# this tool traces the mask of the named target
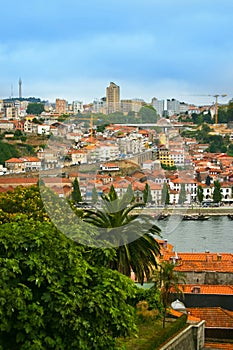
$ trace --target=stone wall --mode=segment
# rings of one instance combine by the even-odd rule
[[[191,284],[200,285],[204,284],[209,285],[233,285],[233,274],[229,272],[230,273],[226,272],[206,271],[202,271],[198,272],[193,271],[189,272],[184,272],[186,277],[186,284]]]
[[[195,325],[191,325],[182,331],[176,336],[173,338],[167,343],[159,348],[159,350],[203,350],[204,348],[205,334],[205,321],[201,321],[200,323]]]

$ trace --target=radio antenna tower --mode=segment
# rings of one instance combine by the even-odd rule
[[[19,99],[23,98],[22,97],[22,81],[20,77],[19,79]]]
[[[12,100],[13,96],[13,84],[11,84],[11,92],[10,97]]]

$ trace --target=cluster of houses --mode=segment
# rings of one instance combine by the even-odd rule
[[[143,194],[146,184],[149,185],[151,196],[151,203],[157,205],[162,205],[162,195],[165,185],[169,193],[169,204],[178,204],[182,185],[186,193],[185,203],[190,205],[198,201],[197,194],[198,185],[203,187],[203,200],[212,200],[215,180],[220,180],[222,196],[222,202],[231,203],[233,194],[233,157],[221,154],[203,155],[202,159],[193,161],[195,165],[194,169],[166,171],[162,168],[159,160],[148,160],[143,163],[141,168],[137,167],[129,174],[121,176],[121,164],[132,166],[133,162],[127,160],[115,162],[107,162],[95,165],[96,172],[84,172],[70,171],[66,177],[66,186],[69,186],[70,191],[65,190],[64,196],[67,196],[72,190],[72,182],[76,177],[78,180],[82,196],[85,201],[92,201],[92,196],[93,188],[96,188],[98,194],[107,193],[112,184],[119,196],[122,196],[127,190],[130,185],[133,189],[135,198],[137,202],[143,202]],[[5,166],[11,173],[18,174],[19,178],[23,179],[22,174],[40,170],[42,162],[38,157],[21,157],[19,158],[11,158],[5,162]],[[2,183],[8,183],[11,187],[17,176],[11,177],[4,176],[0,178],[0,190],[3,190]],[[58,176],[49,177],[50,181],[54,177],[54,187],[60,180],[58,171]],[[206,180],[209,175],[210,183],[206,183]],[[3,188],[7,191],[7,186]],[[31,178],[27,177],[28,181]],[[62,196],[59,189],[59,194]]]
[[[70,190],[72,187],[73,178],[78,178],[83,200],[90,201],[94,186],[100,195],[107,192],[113,184],[119,195],[123,195],[131,185],[137,202],[141,202],[143,198],[143,193],[146,183],[150,186],[151,202],[156,205],[162,205],[162,197],[163,189],[166,183],[169,194],[169,204],[178,204],[181,190],[185,189],[186,197],[184,202],[189,205],[197,202],[197,192],[198,186],[203,186],[203,200],[212,200],[215,180],[220,181],[223,202],[231,203],[233,195],[233,157],[224,154],[206,153],[208,145],[198,144],[195,139],[180,137],[180,128],[169,125],[169,121],[162,118],[158,122],[161,126],[160,130],[141,128],[136,126],[120,125],[115,124],[106,126],[103,131],[86,130],[83,124],[65,124],[57,122],[50,124],[50,130],[53,134],[53,138],[48,139],[45,147],[38,147],[36,156],[13,158],[5,160],[5,171],[8,175],[29,176],[32,171],[36,177],[40,170],[46,171],[52,169],[54,174],[59,174],[62,168],[69,181]],[[86,171],[66,172],[67,167],[79,166],[82,165],[94,165],[94,171]],[[26,125],[33,125],[33,116],[27,116]],[[5,121],[15,126],[15,121]],[[70,191],[66,190],[64,196],[68,195]]]

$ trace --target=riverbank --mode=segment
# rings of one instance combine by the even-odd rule
[[[233,215],[233,207],[224,206],[222,207],[211,207],[213,208],[207,207],[208,208],[200,207],[176,207],[156,208],[144,208],[143,211],[144,214],[153,215],[163,214],[176,215],[196,215],[201,214],[211,216],[222,216]],[[142,211],[142,209],[139,210],[135,210],[135,212],[139,212],[138,213]]]

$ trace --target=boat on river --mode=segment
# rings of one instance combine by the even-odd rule
[[[170,216],[170,214],[166,214],[162,213],[158,215],[155,217],[157,220],[167,220]]]
[[[233,214],[228,214],[227,217],[231,220],[233,220]]]
[[[190,220],[195,220],[204,221],[209,219],[210,217],[206,215],[200,214],[196,215],[184,215],[182,219],[183,220],[187,221]]]

